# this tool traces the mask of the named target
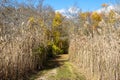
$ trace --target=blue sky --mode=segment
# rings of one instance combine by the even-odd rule
[[[100,8],[101,8],[101,4],[106,3],[110,4],[115,2],[115,0],[45,0],[44,4],[47,4],[53,7],[53,9],[57,10],[71,8],[69,7],[75,6],[79,7],[79,8],[83,10],[81,11],[91,11],[96,10]],[[17,0],[21,2],[24,1],[24,2],[27,0]]]
[[[83,10],[84,11],[91,11],[96,10],[100,8],[101,8],[101,4],[106,3],[110,4],[114,2],[116,0],[46,0],[45,3],[46,4],[48,4],[52,6],[55,10],[64,9],[65,7],[65,9],[75,5],[76,6]]]

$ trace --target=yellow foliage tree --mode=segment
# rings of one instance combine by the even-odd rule
[[[91,14],[88,12],[84,12],[86,13],[80,13],[80,18],[85,21],[86,21],[87,17]]]
[[[40,18],[39,17],[38,22],[41,27],[44,27],[45,25],[44,20]]]
[[[92,20],[95,21],[100,22],[102,19],[100,15],[101,14],[96,13],[98,12],[93,12],[91,16]]]
[[[109,19],[108,21],[110,22],[108,23],[114,23],[116,19],[115,18],[115,13],[112,9],[109,13],[109,17],[108,15]]]
[[[55,12],[55,17],[54,17],[52,25],[54,26],[52,27],[57,27],[61,25],[63,19],[62,15],[58,12],[56,14]]]
[[[28,25],[30,29],[33,29],[33,26],[35,22],[35,18],[31,16],[31,18],[30,16],[27,23],[27,27]]]
[[[91,18],[93,22],[93,26],[96,28],[97,27],[99,23],[102,19],[101,15],[96,12],[93,12],[91,16]]]
[[[30,17],[29,20],[29,22],[32,22],[30,23],[34,22],[34,17]]]
[[[54,35],[55,42],[57,42],[58,42],[58,37],[61,36],[57,34],[59,34],[59,30],[57,28],[61,26],[62,25],[63,17],[58,11],[56,14],[55,12],[55,14],[52,25],[53,25],[52,29],[52,33],[54,33],[51,35]],[[56,40],[57,40],[57,41],[56,41]]]
[[[62,26],[63,16],[62,16],[59,12],[55,13],[52,23],[52,26],[50,30],[47,30],[47,33],[49,38],[48,45],[53,47],[51,48],[52,50],[52,55],[56,55],[57,53],[61,53],[61,48],[59,46],[60,36],[60,32],[59,28]]]

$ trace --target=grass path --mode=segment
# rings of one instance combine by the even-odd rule
[[[68,54],[63,54],[65,55],[58,55],[55,59],[51,60],[48,61],[46,65],[47,67],[43,70],[39,72],[35,75],[34,75],[29,79],[32,80],[86,80],[84,76],[80,73],[74,65],[68,61]]]

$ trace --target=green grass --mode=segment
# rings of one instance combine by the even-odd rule
[[[63,66],[59,67],[57,71],[56,79],[53,80],[85,80],[85,77],[80,74],[76,72],[72,65],[68,62],[65,62]]]
[[[41,71],[37,74],[33,75],[29,80],[32,80],[39,79],[40,76],[45,77],[46,77],[47,80],[86,80],[85,77],[86,76],[84,76],[79,72],[77,67],[70,62],[65,60],[66,61],[61,60],[62,59],[66,58],[67,57],[63,56],[62,57],[61,56],[59,61],[55,60],[57,61],[49,61],[47,64],[45,69]],[[56,66],[57,64],[57,68]]]
[[[63,66],[59,67],[57,71],[57,78],[62,80],[63,78],[63,80],[66,79],[70,79],[75,77],[72,70],[71,65],[69,63],[65,62]]]
[[[57,74],[53,76],[54,75],[49,75],[48,80],[87,80],[84,78],[86,77],[81,74],[81,72],[80,74],[74,66],[73,68],[73,65],[69,62],[64,62],[63,65],[59,66],[61,67],[56,68],[57,72]],[[36,74],[32,76],[29,80],[34,80],[38,78],[38,77],[43,75],[50,71],[52,69],[47,69],[49,70],[43,70]]]

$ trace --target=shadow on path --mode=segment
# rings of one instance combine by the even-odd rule
[[[46,62],[43,69],[39,71],[32,76],[31,77],[29,80],[47,80],[46,77],[50,77],[49,76],[57,74],[56,69],[64,65],[64,63],[68,61],[68,54],[61,54],[63,55],[58,55],[54,58],[52,58],[46,61]]]
[[[63,55],[58,55],[54,58],[53,59],[49,59],[45,65],[45,68],[43,69],[51,69],[59,67],[63,65],[65,61],[66,63],[68,60],[68,54],[61,54]]]

